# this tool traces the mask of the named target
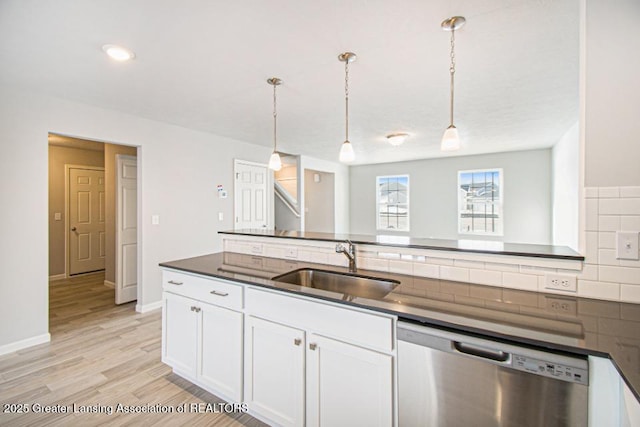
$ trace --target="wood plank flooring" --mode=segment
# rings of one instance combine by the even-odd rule
[[[219,406],[208,407],[216,412],[200,413],[196,411],[183,413],[162,414],[152,413],[104,413],[110,408],[116,409],[118,404],[139,409],[161,405],[175,410],[185,404],[222,404],[220,399],[172,373],[169,367],[161,363],[161,315],[160,310],[145,314],[135,313],[135,303],[116,306],[114,302],[114,291],[103,286],[104,274],[98,273],[50,283],[50,322],[51,342],[0,357],[0,425],[21,426],[176,426],[265,426],[265,424],[242,412],[223,414]],[[99,413],[34,413],[35,404],[54,409],[65,407],[73,411],[73,407],[90,406]],[[6,404],[19,404],[30,411],[24,414],[4,412]]]

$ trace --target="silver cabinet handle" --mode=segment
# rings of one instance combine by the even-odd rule
[[[309,349],[315,351],[317,347],[317,344],[315,343],[310,343],[309,345]]]
[[[200,307],[195,307],[195,312],[198,313],[202,310],[201,309]]]
[[[183,285],[183,282],[173,281],[175,280],[169,280],[168,282],[169,284],[178,285],[178,286]]]
[[[296,338],[295,340],[294,338],[294,345],[299,346],[301,344],[301,340],[300,338]]]
[[[195,306],[191,306],[190,309],[192,312],[195,311],[196,307]]]
[[[225,292],[222,292],[214,290],[209,293],[213,295],[225,297],[229,295],[229,294]]]
[[[191,306],[191,311],[193,311],[197,313],[201,311],[201,308],[195,306]]]

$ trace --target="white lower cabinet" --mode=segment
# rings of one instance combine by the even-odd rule
[[[243,313],[171,293],[165,292],[163,296],[164,301],[163,312],[163,348],[162,361],[172,367],[176,373],[201,386],[211,392],[231,402],[241,402],[243,389],[242,378],[242,354]]]
[[[304,386],[305,362],[304,331],[291,327],[268,321],[251,316],[247,316],[245,326],[245,401],[251,410],[282,426],[304,426]]]
[[[366,349],[314,334],[309,334],[307,350],[307,412],[306,423],[307,427],[318,426],[353,426],[384,427],[393,425],[393,356]]]
[[[305,300],[249,289],[247,295],[245,330],[245,401],[253,413],[269,423],[282,426],[334,427],[369,426],[387,427],[395,425],[394,396],[394,354],[392,346],[385,350],[367,348],[324,335],[322,331],[323,318],[315,318],[313,305],[296,306]],[[339,317],[343,310],[365,316],[356,320],[358,325],[343,324],[341,335],[349,335],[350,328],[362,328],[373,315],[353,310],[316,303],[323,314],[325,308],[337,309],[333,316]],[[383,338],[371,336],[371,343],[387,343]],[[290,315],[290,325],[281,320],[286,312]],[[253,306],[260,312],[260,318],[251,314]],[[269,318],[270,304],[275,310],[272,314],[277,321]]]

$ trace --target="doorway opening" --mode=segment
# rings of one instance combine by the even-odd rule
[[[113,305],[137,300],[138,255],[137,170],[138,160],[137,147],[88,140],[50,133],[48,137],[49,143],[49,269],[50,297],[52,287],[69,286],[73,283],[86,280],[94,284],[100,279],[102,288],[88,287],[104,300],[106,290]],[[91,298],[82,298],[85,302]]]

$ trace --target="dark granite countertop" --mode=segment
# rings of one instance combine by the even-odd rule
[[[549,350],[610,358],[638,400],[640,399],[640,305],[518,290],[358,269],[360,275],[393,279],[401,282],[393,291],[376,299],[353,297],[346,298],[344,294],[273,281],[272,277],[297,269],[308,267],[348,273],[346,268],[296,261],[224,252],[159,264],[163,267],[275,289],[282,291],[393,314],[401,320],[421,323],[428,326],[486,336],[509,342],[538,347]]]
[[[519,256],[562,259],[583,261],[585,257],[565,246],[560,246],[533,244],[505,243],[497,241],[433,239],[429,238],[416,238],[408,236],[342,234],[261,229],[244,229],[240,230],[219,231],[220,234],[284,238],[308,240],[328,241],[335,242],[349,240],[357,244],[364,244],[438,250]]]

